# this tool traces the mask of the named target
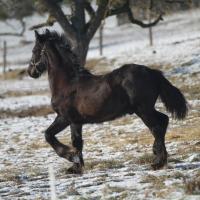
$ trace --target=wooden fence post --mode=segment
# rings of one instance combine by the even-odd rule
[[[100,55],[103,55],[103,24],[101,24],[99,28],[99,49]]]
[[[5,76],[7,65],[7,43],[5,40],[3,43],[3,72],[4,76]]]
[[[149,42],[150,46],[153,46],[153,33],[151,25],[149,28]],[[151,19],[152,15],[151,14],[151,10],[149,13],[149,23],[151,23]]]

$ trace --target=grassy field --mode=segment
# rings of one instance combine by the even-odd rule
[[[153,138],[150,132],[136,115],[128,115],[113,121],[101,124],[85,125],[83,129],[84,147],[83,153],[85,161],[84,174],[79,176],[68,174],[67,169],[72,164],[58,157],[53,150],[46,142],[44,138],[44,131],[56,117],[50,106],[50,94],[46,75],[37,80],[30,79],[26,74],[23,68],[11,67],[10,71],[5,75],[0,74],[0,186],[0,199],[7,200],[13,199],[42,200],[50,199],[51,195],[49,169],[49,165],[53,168],[55,191],[58,199],[89,199],[94,200],[98,199],[139,200],[147,199],[152,200],[157,199],[198,200],[200,196],[200,77],[200,44],[199,36],[200,28],[199,21],[200,15],[197,9],[191,13],[180,13],[175,16],[169,16],[166,21],[157,26],[154,30],[157,43],[153,47],[149,47],[146,42],[146,33],[136,28],[135,32],[131,32],[133,28],[131,25],[126,25],[121,28],[112,27],[112,31],[107,27],[105,34],[107,44],[104,51],[106,56],[102,57],[96,56],[96,49],[90,51],[87,63],[88,70],[96,74],[104,74],[126,63],[140,63],[163,71],[167,78],[183,92],[188,102],[189,110],[187,118],[182,121],[177,121],[170,118],[170,123],[166,137],[166,146],[169,154],[168,163],[163,169],[156,171],[152,170],[151,165],[153,159],[152,150]],[[10,48],[11,54],[10,58],[13,64],[18,58],[28,60],[26,56],[27,50],[31,52],[31,44],[24,46],[20,45]],[[68,128],[57,136],[63,143],[70,144],[70,130]],[[111,45],[108,38],[118,41],[122,36],[127,38],[128,42]],[[155,106],[160,111],[166,113],[165,109],[159,100]],[[95,37],[91,47],[95,46],[97,38]],[[20,53],[15,55],[16,51],[20,46]],[[121,34],[126,30],[127,35]],[[180,21],[175,20],[178,16]],[[113,38],[110,37],[113,32]]]

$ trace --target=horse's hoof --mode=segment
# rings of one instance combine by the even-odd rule
[[[164,165],[160,164],[152,164],[151,166],[153,170],[157,170],[161,169]]]
[[[79,174],[79,175],[83,174],[83,167],[80,165],[75,163],[74,165],[73,163],[73,166],[67,169],[67,173],[70,174]]]
[[[156,161],[150,166],[154,169],[152,170],[158,170],[164,167],[167,163],[168,162],[164,160],[162,161],[156,162]]]

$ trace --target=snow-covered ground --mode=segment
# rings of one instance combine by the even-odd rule
[[[32,106],[39,106],[46,105],[50,104],[50,98],[48,96],[36,95],[28,95],[30,96],[14,97],[9,97],[1,100],[0,103],[0,108],[1,110],[5,110],[9,109],[14,111],[19,110],[26,109],[30,108],[30,104]]]
[[[118,27],[115,18],[109,18],[105,25],[104,34],[104,56],[99,56],[98,49],[98,34],[93,38],[88,56],[89,60],[96,59],[98,64],[90,69],[95,73],[104,73],[127,63],[137,63],[147,65],[162,70],[170,81],[182,90],[187,98],[190,109],[188,117],[183,122],[171,120],[166,139],[166,144],[169,155],[168,166],[161,170],[155,172],[150,168],[153,139],[151,135],[140,119],[135,116],[126,116],[115,121],[92,125],[85,125],[83,130],[84,144],[85,171],[82,176],[67,175],[66,170],[71,164],[67,161],[58,157],[45,141],[43,132],[55,118],[55,114],[42,115],[42,108],[50,104],[50,97],[46,75],[36,80],[27,77],[16,79],[0,80],[0,113],[4,113],[0,121],[0,199],[6,200],[15,199],[50,199],[49,166],[53,167],[55,178],[55,186],[58,199],[125,199],[129,200],[136,199],[176,199],[195,200],[200,199],[200,82],[200,10],[193,10],[188,12],[178,13],[174,15],[165,17],[165,21],[153,28],[154,36],[154,47],[149,47],[148,42],[148,31],[133,25],[128,24]],[[10,69],[25,69],[31,56],[34,38],[34,33],[28,30],[23,38],[8,37],[0,38],[0,43],[6,39],[8,44],[8,61]],[[58,136],[65,144],[70,143],[70,132],[68,128]],[[39,23],[44,17],[34,16],[26,19],[28,26]],[[0,30],[9,30],[9,26],[0,22]],[[40,115],[34,116],[34,112],[29,116],[33,109],[40,108]],[[0,71],[2,64],[2,51],[0,47]],[[163,106],[159,101],[156,108],[163,110]],[[23,117],[17,117],[15,113],[23,112]],[[13,20],[12,25],[18,27],[17,23]],[[21,40],[31,41],[26,44]],[[54,28],[61,30],[57,24]]]

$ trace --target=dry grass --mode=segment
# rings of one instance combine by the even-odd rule
[[[29,167],[27,171],[26,170],[27,175],[30,179],[33,178],[35,179],[39,176],[41,176],[41,170],[36,166],[33,166]],[[47,175],[43,175],[45,174],[42,175],[44,179],[45,176],[47,179]]]
[[[67,191],[67,195],[80,195],[80,194],[77,190],[75,186],[75,184],[73,181],[69,187],[68,187]]]
[[[109,60],[107,60],[107,59],[103,57],[104,58],[99,58],[95,59],[95,58],[87,60],[86,64],[86,68],[92,72],[92,73],[97,74],[103,74],[107,73],[111,71],[110,67],[114,65],[115,61],[115,59]]]
[[[108,137],[101,140],[102,143],[107,145],[107,146],[112,148],[114,152],[115,150],[118,151],[125,151],[127,145],[134,144],[134,143],[138,143],[138,142],[137,138],[131,137],[133,138],[127,137],[127,139],[124,135],[127,135],[122,132],[118,132],[119,136],[116,137],[111,135],[107,136]],[[121,135],[121,134],[123,134],[123,138]]]
[[[190,74],[189,78],[188,76],[184,76],[180,77],[174,76],[170,77],[170,81],[176,85],[184,94],[185,95],[187,96],[187,99],[198,99],[199,97],[199,74],[195,73],[191,74]],[[192,80],[192,84],[188,84],[188,80]]]
[[[155,198],[164,199],[170,194],[176,190],[173,188],[169,188],[165,189],[167,188],[159,189],[158,187],[158,190],[153,192],[154,193],[152,193]]]
[[[11,181],[15,182],[17,184],[21,184],[22,182],[20,174],[20,169],[12,167],[8,167],[8,165],[5,170],[5,168],[1,170],[0,171],[0,182],[4,182]]]
[[[165,64],[161,63],[154,63],[156,64],[148,65],[148,66],[153,69],[155,69],[162,70],[162,71],[171,69],[175,66],[172,65],[172,63],[163,63]]]
[[[167,140],[174,141],[187,141],[200,140],[200,126],[199,124],[195,124],[191,126],[184,126],[176,128],[171,131],[167,133],[166,138]]]
[[[112,147],[113,151],[115,150],[120,151],[124,151],[125,155],[129,152],[125,152],[128,144],[131,147],[130,145],[137,143],[139,146],[135,148],[139,151],[143,149],[142,146],[145,145],[144,149],[145,148],[149,148],[150,153],[153,143],[154,139],[152,135],[148,129],[144,129],[146,130],[140,132],[140,134],[135,135],[131,133],[124,132],[122,128],[122,130],[120,130],[117,136],[112,134],[109,129],[106,133],[106,137],[102,137],[101,142],[107,146]],[[200,145],[198,145],[198,141],[200,141],[200,125],[198,124],[188,125],[180,126],[168,131],[166,135],[166,141],[167,143],[176,142],[187,142],[196,141],[196,144],[191,146],[192,145],[186,145],[188,144],[178,146],[176,153],[177,154],[181,155],[185,155],[189,153],[199,152],[200,150]],[[140,159],[139,157],[137,163],[142,164],[148,164],[152,162],[153,156],[153,155],[144,154]],[[131,123],[131,119],[130,117],[126,117],[121,120],[116,120],[110,123],[113,123],[117,125],[118,125],[118,121],[120,125],[122,125],[127,123]],[[124,161],[130,160],[133,160],[133,155],[129,156],[128,155],[123,158]],[[96,141],[88,141],[89,144],[93,146],[98,142]],[[135,159],[134,162],[135,164]]]
[[[23,183],[29,179],[31,180],[32,178],[36,179],[39,176],[41,176],[41,170],[36,166],[27,166],[27,168],[23,168],[23,169],[14,163],[10,163],[5,161],[3,161],[3,163],[5,167],[0,170],[0,182],[13,182],[18,185],[22,184]]]
[[[85,169],[88,170],[96,170],[96,169],[100,170],[115,169],[124,167],[123,161],[119,160],[102,160],[96,161],[98,160],[90,161],[92,160],[88,161],[85,164]]]
[[[106,184],[102,191],[103,194],[102,195],[103,200],[104,198],[110,200],[123,200],[127,198],[129,193],[126,189],[125,187],[114,186],[110,186],[108,183],[107,186]],[[118,194],[116,197],[116,194],[113,198],[112,196],[108,197],[108,196],[114,194],[112,193]]]
[[[36,91],[8,91],[2,95],[2,98],[11,97],[20,97],[24,96],[39,95],[48,95],[49,93],[49,91],[47,90],[40,90]]]
[[[16,69],[14,70],[10,70],[8,71],[4,74],[0,74],[0,79],[7,79],[5,80],[12,79],[22,79],[25,75],[26,77],[27,73],[26,70]]]
[[[153,162],[154,156],[153,154],[148,153],[144,153],[144,154],[136,159],[136,163],[140,165],[149,164],[151,164]]]
[[[123,117],[122,117],[113,121],[110,122],[112,125],[119,126],[130,124],[134,123],[133,122],[133,119],[129,116],[125,116]]]
[[[188,141],[186,142],[193,141],[200,141],[200,125],[198,124],[194,124],[190,126],[186,125],[187,126],[181,126],[177,128],[173,128],[173,130],[167,131],[166,138],[166,142],[181,142]],[[126,140],[125,143],[128,143],[132,141],[133,143],[137,142],[138,144],[145,145],[149,145],[153,144],[154,139],[152,135],[148,129],[145,129],[147,130],[141,132],[137,137],[136,136],[135,138],[133,133],[133,138],[127,138],[127,142]],[[199,148],[198,146],[195,148]]]
[[[182,86],[181,89],[184,94],[186,93],[189,94],[189,98],[192,99],[200,97],[199,96],[199,85],[198,84],[196,85],[188,85],[186,84]]]
[[[175,142],[180,141],[178,142],[189,141],[199,141],[200,139],[200,125],[198,124],[194,124],[190,126],[189,125],[181,126],[177,128],[173,128],[173,130],[167,131],[166,137],[166,141]],[[153,144],[154,139],[152,135],[149,130],[148,130],[141,132],[142,133],[138,136],[137,140],[139,144]]]
[[[161,189],[165,187],[164,181],[166,178],[165,176],[161,176],[157,177],[158,176],[147,174],[149,175],[144,176],[143,181],[142,179],[141,183],[150,183],[152,184],[154,188],[159,189]]]
[[[33,150],[33,149],[38,150],[39,149],[46,148],[50,147],[48,143],[44,141],[40,141],[36,140],[38,141],[34,141],[28,145],[28,149]]]
[[[24,118],[22,117],[35,116],[45,116],[49,114],[53,113],[53,111],[51,107],[49,106],[41,106],[39,107],[33,107],[29,108],[26,110],[17,111],[9,110],[0,110],[1,114],[0,118],[15,117]]]
[[[172,175],[171,177],[175,179],[184,179],[186,176],[182,173],[178,171],[175,171]]]
[[[184,188],[186,193],[192,195],[190,194],[195,195],[200,195],[200,177],[194,177],[193,179],[185,180],[184,183]]]
[[[134,135],[134,133],[128,134],[127,136],[127,132],[123,132],[123,130],[120,130],[122,131],[118,134],[121,136],[119,136],[116,138],[113,137],[115,141],[112,141],[112,139],[110,139],[110,143],[112,144],[112,147],[116,148],[120,148],[124,149],[126,146],[127,145],[134,144],[136,143],[140,145],[152,145],[154,140],[154,139],[151,133],[147,130],[141,131],[139,135]],[[119,139],[118,137],[120,137],[120,141],[119,143]]]
[[[113,135],[111,131],[110,133],[110,130],[105,131],[106,133],[106,137],[102,137],[101,140],[102,144],[105,144],[110,147],[114,150],[120,151],[124,151],[126,149],[127,145],[132,145],[136,143],[139,145],[152,145],[154,140],[152,135],[147,130],[143,131],[141,131],[139,135],[134,135],[134,133],[130,133],[122,129],[118,130],[118,135]],[[98,141],[94,140],[95,141],[90,141],[89,140],[90,144],[94,145],[98,143]]]
[[[86,68],[89,70],[91,70],[95,68],[102,60],[103,59],[94,58],[92,59],[87,60],[86,64]]]
[[[196,145],[192,145],[192,146],[188,144],[189,145],[184,145],[184,147],[180,146],[177,151],[177,155],[181,155],[184,159],[184,156],[188,155],[186,154],[190,154],[199,153],[200,151],[200,146]]]

